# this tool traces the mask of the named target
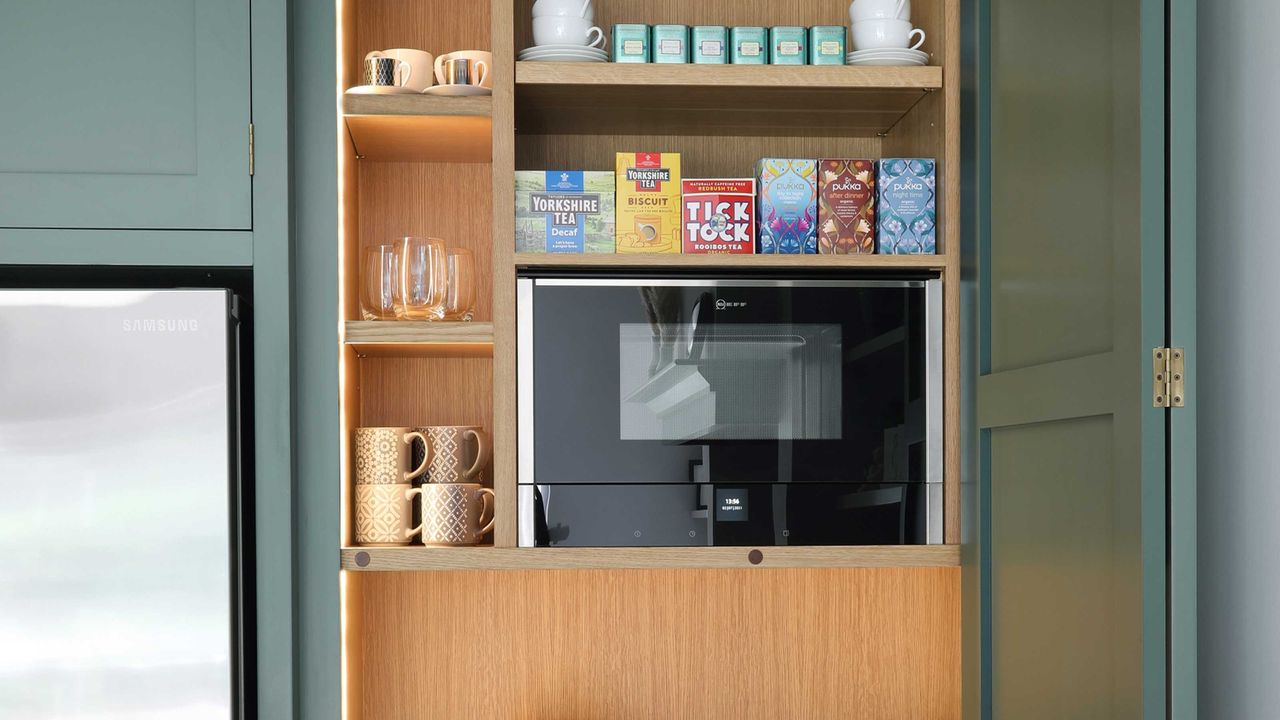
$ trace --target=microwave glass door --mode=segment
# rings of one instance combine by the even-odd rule
[[[519,279],[521,545],[851,544],[862,542],[928,542],[940,537],[941,463],[940,280],[820,280],[737,278],[593,278],[550,276]]]

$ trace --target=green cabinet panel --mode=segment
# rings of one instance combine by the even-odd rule
[[[249,0],[0,0],[0,133],[7,141],[0,143],[0,228],[247,229],[251,227],[251,178],[249,174],[250,71]]]

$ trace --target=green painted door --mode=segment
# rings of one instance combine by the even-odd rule
[[[0,228],[246,229],[251,227],[251,183],[248,153],[250,105],[249,0],[0,0],[0,152]]]
[[[983,0],[979,89],[980,205],[978,410],[983,581],[982,715],[997,719],[1165,718],[1167,709],[1168,617],[1168,410],[1153,408],[1152,349],[1169,344],[1169,296],[1178,290],[1167,282],[1169,211],[1180,199],[1167,200],[1166,0]]]

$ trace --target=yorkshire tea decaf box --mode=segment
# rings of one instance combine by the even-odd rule
[[[816,228],[818,187],[816,161],[812,159],[761,159],[757,166],[758,254],[817,254]]]
[[[876,251],[875,234],[876,170],[874,161],[869,159],[820,159],[818,163],[819,184],[818,241],[819,254],[870,254]]]
[[[684,179],[683,184],[683,253],[688,254],[753,254],[755,250],[755,181],[751,179]]]
[[[879,252],[885,254],[936,254],[936,162],[930,158],[885,158],[880,161],[878,180],[878,224],[877,231]]]
[[[641,152],[637,153],[617,153],[616,161],[616,252],[621,253],[681,253],[681,183],[680,154]]]
[[[515,179],[516,203],[516,252],[531,253],[613,253],[615,239],[614,174],[610,172],[549,170],[545,171],[517,171]]]

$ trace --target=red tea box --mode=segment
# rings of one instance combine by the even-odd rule
[[[755,196],[756,188],[754,179],[685,179],[682,186],[683,228],[683,253],[688,254],[755,254]]]
[[[875,161],[866,159],[820,159],[818,163],[819,189],[818,212],[818,254],[871,254],[876,252],[875,229],[876,225],[875,208],[876,194]]]

